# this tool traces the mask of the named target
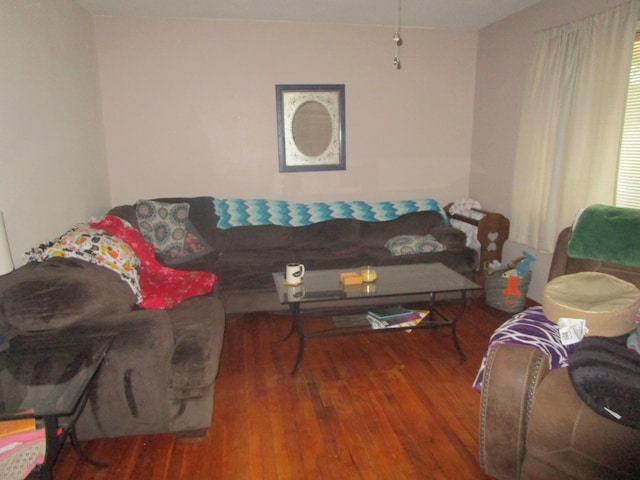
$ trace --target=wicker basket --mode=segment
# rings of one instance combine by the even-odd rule
[[[484,275],[484,284],[486,301],[487,305],[500,310],[511,313],[521,312],[525,306],[528,290],[532,275],[530,270],[524,277],[512,277],[517,279],[517,290],[519,294],[514,294],[507,289],[509,285],[509,278],[505,278],[498,274],[488,275],[485,268]]]

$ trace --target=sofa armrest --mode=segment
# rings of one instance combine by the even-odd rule
[[[171,361],[175,342],[170,318],[166,310],[154,309],[139,309],[127,313],[96,317],[82,322],[66,329],[60,329],[58,334],[114,334],[115,339],[93,384],[89,403],[80,417],[77,426],[78,438],[85,439],[131,435],[169,431],[171,418],[167,396],[172,368]]]
[[[225,313],[223,305],[218,295],[206,295],[186,299],[168,312],[170,317],[174,336],[174,350],[172,358],[172,370],[170,380],[170,399],[182,399],[202,396],[202,391],[209,389],[214,382],[218,370],[223,341],[225,325]]]
[[[567,227],[559,233],[554,250],[549,273],[548,278],[549,281],[555,278],[555,277],[563,275],[567,273],[568,258],[567,253],[568,245],[572,230],[571,227]]]
[[[528,422],[536,389],[549,370],[549,360],[546,355],[532,348],[514,345],[497,345],[488,352],[481,395],[480,428],[480,463],[484,472],[498,479],[508,479],[519,478],[521,466],[525,453],[525,442]]]

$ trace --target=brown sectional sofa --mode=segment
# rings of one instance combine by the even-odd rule
[[[370,223],[354,220],[337,219],[303,227],[255,226],[220,229],[212,197],[159,199],[166,203],[189,203],[189,218],[206,247],[201,253],[170,267],[181,270],[214,272],[219,280],[212,293],[187,299],[170,309],[141,309],[135,305],[135,295],[116,273],[82,260],[61,258],[29,263],[0,279],[0,329],[10,338],[19,334],[45,333],[52,335],[114,333],[116,339],[97,378],[88,404],[78,423],[79,438],[112,437],[164,432],[203,434],[211,423],[216,376],[223,342],[226,313],[284,310],[275,293],[271,273],[282,270],[291,261],[303,262],[309,268],[355,268],[364,264],[383,265],[425,262],[441,262],[468,276],[473,274],[477,261],[475,251],[465,247],[465,233],[447,226],[438,212],[421,212],[404,215],[392,221]],[[429,233],[445,246],[446,251],[392,257],[383,244],[395,235],[425,235]],[[112,208],[107,214],[123,218],[139,229],[134,204]]]
[[[171,309],[141,309],[134,306],[136,299],[130,288],[114,272],[81,260],[70,258],[54,258],[40,263],[32,262],[0,278],[0,327],[5,336],[11,338],[17,335],[48,335],[64,337],[95,334],[113,334],[116,338],[96,379],[87,405],[77,424],[79,438],[113,437],[164,432],[179,432],[192,435],[204,434],[211,421],[216,376],[222,346],[225,318],[222,302],[215,294],[186,299]],[[0,396],[14,394],[0,388]]]
[[[303,262],[307,269],[337,268],[354,269],[366,264],[379,265],[390,265],[440,262],[467,276],[472,277],[477,264],[477,253],[466,245],[466,235],[461,231],[446,225],[441,215],[433,210],[406,214],[396,219],[382,222],[367,222],[351,219],[336,219],[301,227],[287,227],[276,225],[242,226],[224,230],[216,227],[218,221],[212,197],[158,199],[170,203],[187,202],[190,206],[190,219],[212,249],[207,255],[173,267],[178,269],[210,271],[219,277],[218,289],[227,313],[258,311],[278,311],[286,308],[279,304],[271,274],[277,271],[283,271],[287,262]],[[424,235],[430,234],[446,247],[445,251],[394,256],[383,245],[395,235]],[[109,212],[137,225],[134,205],[117,206]]]

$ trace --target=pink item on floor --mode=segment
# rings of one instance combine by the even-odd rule
[[[0,477],[4,480],[21,480],[27,477],[32,470],[38,465],[43,464],[46,451],[45,429],[38,429],[31,431],[18,433],[0,437]]]

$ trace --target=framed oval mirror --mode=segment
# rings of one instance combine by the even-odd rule
[[[280,172],[328,170],[346,170],[345,147],[345,136],[344,85],[276,85],[279,156]]]
[[[323,154],[331,145],[332,133],[332,121],[331,114],[324,105],[319,102],[314,100],[310,100],[300,105],[293,115],[292,122],[292,135],[295,145],[301,153],[310,157],[317,157]]]

